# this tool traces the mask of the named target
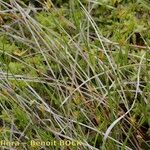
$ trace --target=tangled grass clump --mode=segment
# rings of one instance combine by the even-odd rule
[[[132,150],[149,149],[150,134],[149,131],[150,123],[149,119],[150,115],[150,94],[149,89],[150,85],[149,78],[150,58],[149,47],[150,41],[149,10],[146,1],[124,1],[120,0],[96,1],[81,0],[59,1],[55,1],[48,0],[42,3],[40,9],[35,6],[28,4],[29,1],[17,1],[19,0],[6,1],[0,0],[0,90],[0,141],[18,141],[19,145],[11,144],[13,145],[4,144],[0,145],[4,149],[15,149],[20,150],[25,149],[52,149],[57,150],[61,149],[80,150],[85,149],[100,150],[111,150],[115,149],[128,150]],[[55,141],[58,143],[48,145],[42,144],[32,145],[30,141],[42,142]],[[66,144],[62,145],[58,142],[67,140],[79,144]]]

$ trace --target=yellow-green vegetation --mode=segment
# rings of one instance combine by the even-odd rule
[[[150,5],[148,0],[44,0],[39,1],[33,0],[6,0],[0,0],[0,149],[31,150],[126,150],[150,150],[150,63]]]

